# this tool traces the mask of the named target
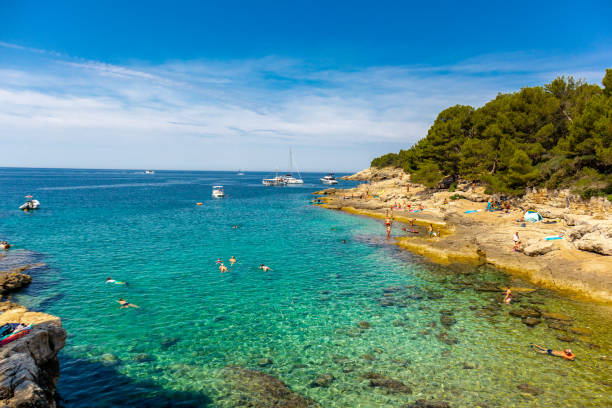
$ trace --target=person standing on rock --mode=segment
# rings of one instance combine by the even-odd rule
[[[512,249],[516,252],[518,252],[520,248],[520,242],[519,233],[517,232],[516,231],[513,238],[514,242],[514,249]]]

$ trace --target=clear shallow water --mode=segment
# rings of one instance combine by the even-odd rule
[[[449,401],[453,407],[598,407],[611,406],[611,362],[600,357],[612,355],[610,308],[573,301],[543,289],[519,298],[516,305],[502,307],[500,293],[473,290],[491,283],[523,286],[527,284],[485,267],[443,267],[427,264],[417,257],[395,249],[383,239],[384,230],[377,221],[316,208],[308,203],[319,175],[307,175],[304,187],[266,188],[259,183],[264,174],[249,173],[241,178],[231,173],[193,172],[157,172],[154,176],[125,171],[0,169],[0,237],[17,245],[0,264],[44,261],[48,266],[32,271],[34,283],[16,299],[31,308],[60,316],[70,336],[61,357],[62,368],[59,389],[67,407],[148,406],[232,406],[236,401],[222,374],[226,365],[238,365],[261,370],[282,379],[294,390],[328,407],[364,407],[397,406],[423,398]],[[528,305],[574,317],[573,327],[588,327],[593,334],[582,336],[549,328],[546,321],[531,329],[507,312]],[[556,337],[569,334],[577,340],[569,345],[578,356],[576,363],[533,353],[527,345],[534,342],[559,349],[568,346]],[[391,394],[370,386],[364,375],[373,371],[404,382],[413,394]],[[15,210],[28,192],[41,201],[43,209],[29,215]],[[226,260],[233,254],[239,261],[227,274],[220,274],[214,261],[219,257]],[[328,388],[311,388],[310,383],[322,373],[332,373],[336,379]],[[209,197],[212,184],[224,184],[230,198],[216,201]],[[451,310],[457,322],[447,329],[440,322],[440,310]],[[142,308],[121,310],[115,301],[121,296]],[[538,396],[522,392],[516,386],[527,383],[539,389]],[[107,276],[130,283],[127,287],[103,284]],[[256,267],[264,262],[274,270],[264,273]],[[358,328],[359,321],[369,321],[371,328]],[[261,359],[272,359],[271,364],[260,368]],[[464,369],[464,362],[477,368]]]

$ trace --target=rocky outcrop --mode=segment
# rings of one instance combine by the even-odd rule
[[[293,392],[282,381],[268,374],[258,371],[235,366],[231,366],[224,369],[224,376],[230,388],[229,395],[225,398],[230,406],[239,406],[255,408],[310,408],[321,407],[316,402]]]
[[[526,246],[523,250],[523,254],[530,256],[536,256],[543,255],[554,250],[555,249],[554,244],[550,241],[537,241]]]
[[[349,176],[345,176],[340,179],[346,180],[363,181],[379,181],[396,178],[402,177],[410,177],[401,169],[390,167],[380,168],[371,167]]]
[[[23,307],[11,302],[2,302],[0,307],[3,311],[0,317],[0,325],[7,323],[13,323],[34,324],[30,333],[0,348],[0,407],[57,407],[56,387],[59,374],[59,363],[57,354],[65,346],[66,332],[62,327],[60,319],[54,316],[42,313],[32,312]]]
[[[28,286],[32,281],[31,277],[27,274],[20,272],[11,272],[7,273],[0,273],[0,296],[3,296],[11,292],[17,291],[23,287]]]

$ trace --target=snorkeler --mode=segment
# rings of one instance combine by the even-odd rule
[[[139,306],[130,303],[125,300],[126,299],[120,298],[117,302],[121,305],[120,308],[129,308],[127,307],[139,308]]]
[[[271,268],[262,263],[259,267],[260,270],[261,268],[264,272],[271,271]]]
[[[233,256],[231,256],[229,260],[229,261],[231,265],[229,266],[233,266],[237,261],[237,259]]]
[[[547,354],[553,356],[561,357],[567,360],[574,361],[576,356],[572,353],[571,349],[565,349],[562,351],[554,350],[543,347],[533,343],[531,345],[536,352],[543,354]]]
[[[125,282],[123,282],[117,281],[108,276],[105,283],[112,283],[122,285],[120,284],[124,285],[128,284]]]

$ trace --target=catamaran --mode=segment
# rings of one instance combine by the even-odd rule
[[[225,196],[224,190],[223,186],[219,185],[212,187],[212,197],[215,198],[224,198]]]
[[[329,173],[328,175],[321,178],[320,179],[323,184],[338,184],[338,182],[335,177],[334,174],[335,173]]]
[[[296,163],[296,169],[298,173],[299,178],[295,178],[292,173],[293,171],[293,156],[292,151],[290,148],[289,155],[289,173],[288,173],[282,177],[286,180],[286,184],[302,184],[304,183],[299,170]]]

